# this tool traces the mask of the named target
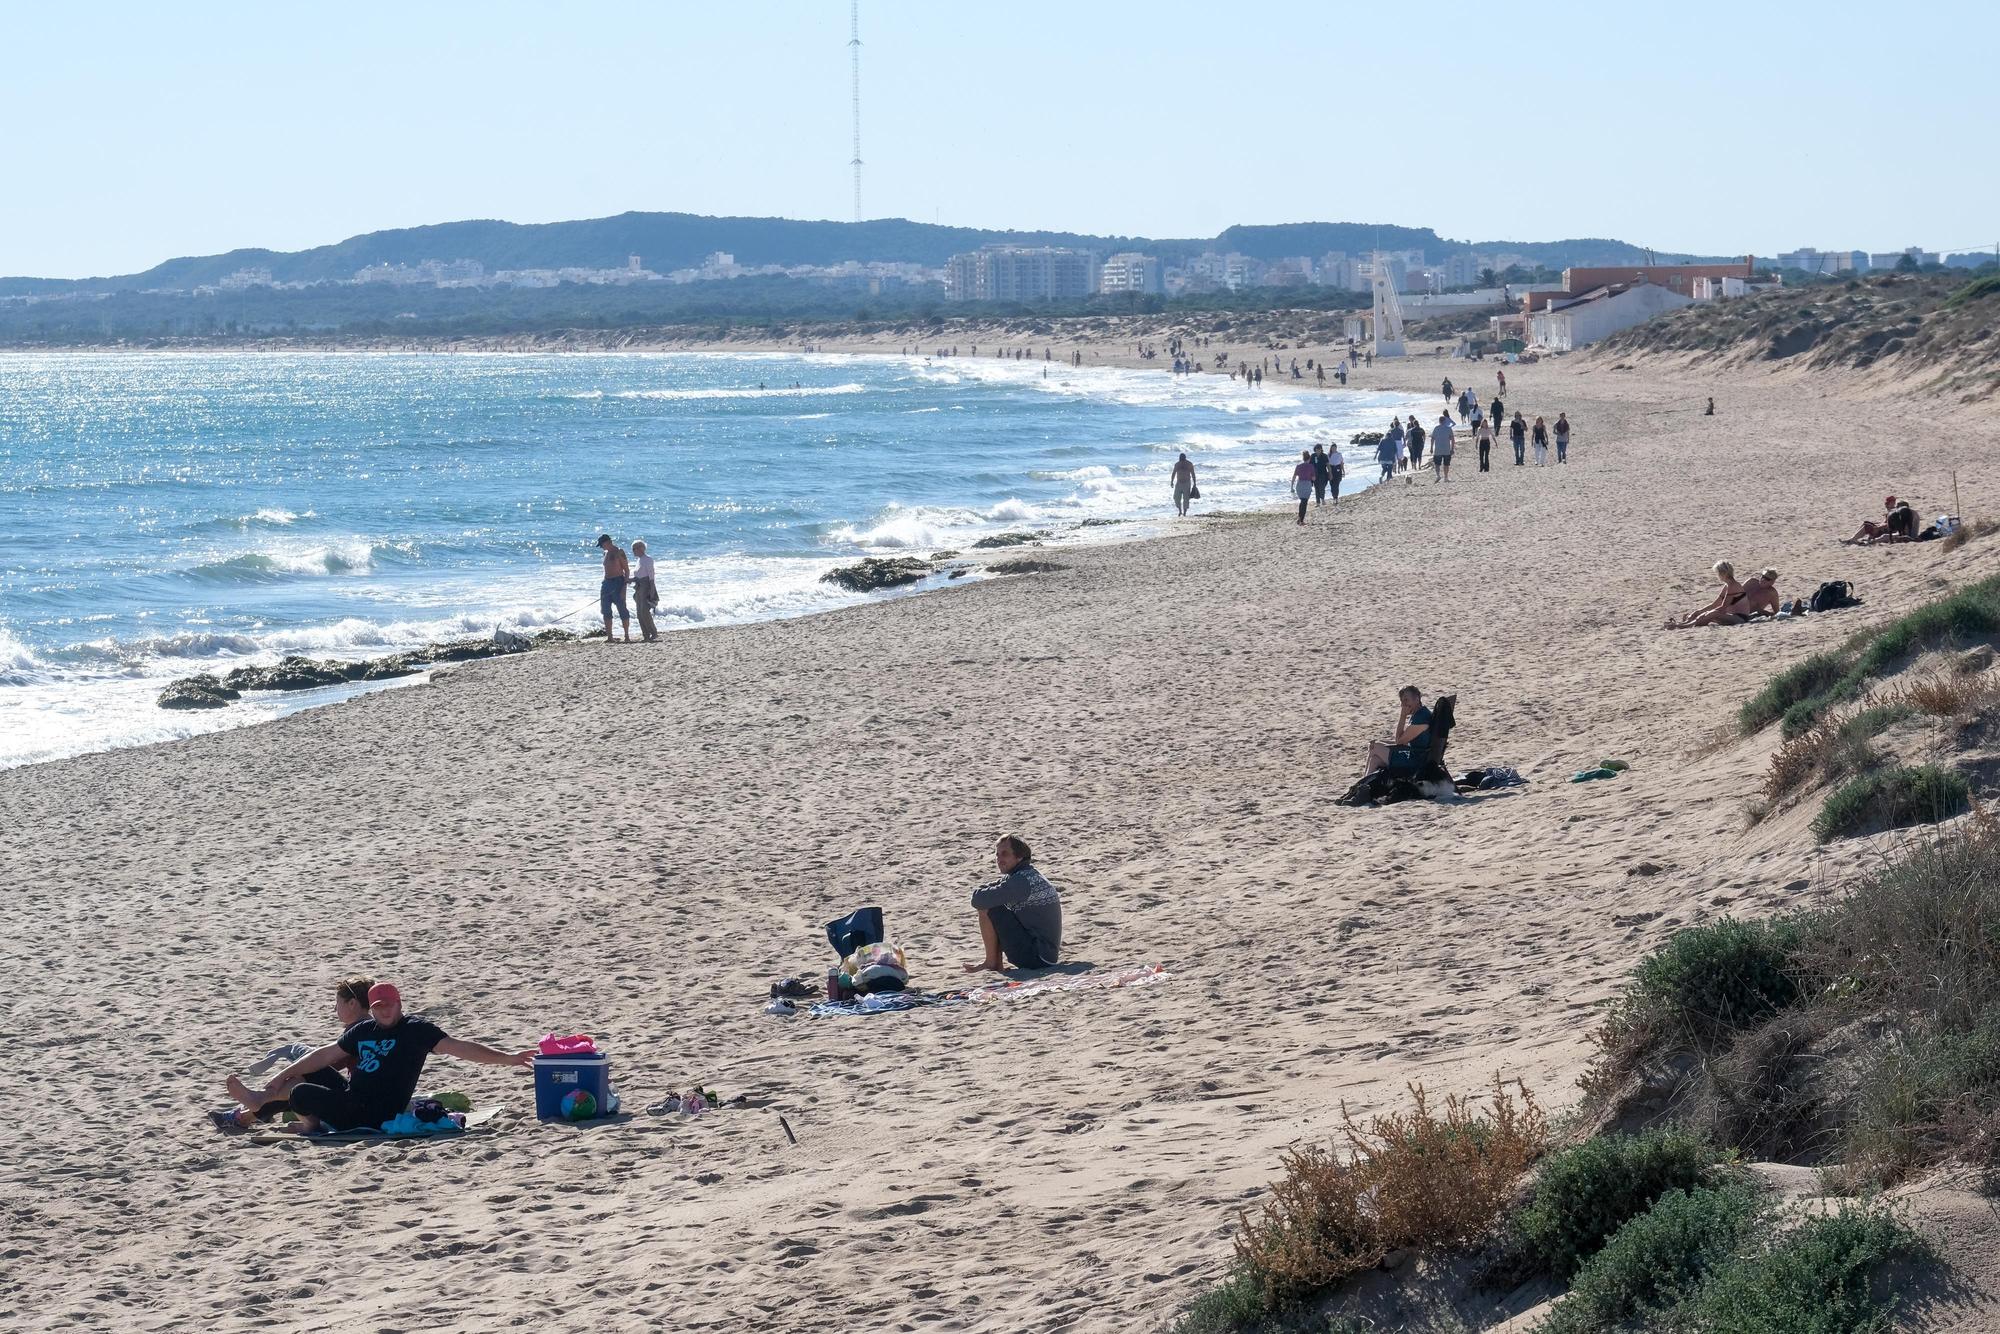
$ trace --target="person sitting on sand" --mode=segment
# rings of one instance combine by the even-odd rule
[[[603,576],[600,589],[600,607],[603,620],[606,642],[612,642],[612,623],[614,608],[623,625],[625,642],[630,643],[630,613],[626,603],[626,588],[630,573],[629,561],[624,551],[615,544],[607,532],[601,535],[596,544],[603,553]]]
[[[1007,962],[1018,968],[1050,967],[1059,962],[1063,912],[1059,893],[1033,864],[1030,845],[1014,834],[998,839],[994,859],[1004,878],[974,890],[970,904],[977,911],[984,952],[980,960],[963,963],[964,971],[1001,971]]]
[[[403,1113],[416,1091],[428,1056],[434,1051],[469,1062],[500,1066],[531,1067],[536,1051],[506,1052],[477,1042],[449,1037],[440,1027],[426,1018],[404,1014],[399,991],[393,984],[377,982],[367,993],[367,1017],[354,1024],[336,1041],[292,1063],[259,1094],[249,1094],[261,1102],[272,1088],[289,1084],[288,1105],[298,1117],[298,1132],[373,1130]],[[352,1072],[344,1090],[309,1081],[309,1076],[344,1063],[351,1062]]]
[[[211,1112],[210,1117],[217,1127],[229,1132],[247,1129],[257,1121],[271,1119],[286,1110],[288,1095],[298,1081],[274,1080],[261,1094],[253,1093],[238,1075],[230,1075],[225,1082],[226,1089],[239,1106]],[[357,975],[343,979],[335,985],[334,1015],[343,1032],[368,1017],[367,996],[374,982],[371,978]],[[332,1067],[303,1076],[304,1080],[336,1090],[347,1089],[347,1079],[343,1071],[348,1063],[343,1061]]]
[[[1414,686],[1405,686],[1398,692],[1399,716],[1390,741],[1371,741],[1362,774],[1363,778],[1389,766],[1393,749],[1414,745],[1425,738],[1432,721],[1430,711],[1422,705],[1422,693]]]
[[[1743,587],[1735,578],[1732,563],[1718,560],[1713,567],[1713,572],[1722,583],[1722,589],[1711,603],[1699,610],[1676,618],[1669,618],[1665,624],[1666,628],[1689,628],[1695,626],[1738,623],[1744,618],[1730,608],[1742,596]]]
[[[1172,493],[1178,516],[1187,517],[1190,501],[1197,489],[1195,467],[1184,450],[1172,468],[1171,477]]]
[[[1884,542],[1898,542],[1914,540],[1917,530],[1917,516],[1912,506],[1889,495],[1884,502],[1885,517],[1882,522],[1864,521],[1855,535],[1843,540],[1843,544],[1874,544]]]
[[[1780,606],[1780,600],[1775,586],[1778,575],[1775,569],[1767,567],[1743,583],[1741,592],[1736,600],[1729,605],[1728,610],[1747,618],[1759,615],[1776,615]]]

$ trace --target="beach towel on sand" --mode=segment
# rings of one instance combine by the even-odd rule
[[[865,996],[849,1001],[821,1001],[806,1011],[813,1017],[839,1017],[871,1015],[933,1006],[1020,999],[1043,994],[1140,986],[1165,981],[1170,975],[1163,965],[1149,964],[1121,969],[1074,973],[1049,973],[1023,979],[1009,979],[957,990],[942,992],[909,991]]]
[[[504,1109],[496,1106],[465,1113],[462,1127],[454,1118],[432,1123],[419,1122],[412,1113],[405,1112],[380,1130],[356,1130],[307,1135],[271,1129],[260,1129],[245,1137],[250,1144],[310,1143],[315,1144],[343,1144],[360,1142],[455,1137],[489,1126]]]

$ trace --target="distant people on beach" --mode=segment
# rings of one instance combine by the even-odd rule
[[[1706,401],[1705,416],[1711,416],[1715,415],[1715,403],[1713,397],[1708,397]]]
[[[1423,455],[1426,442],[1426,430],[1413,414],[1409,420],[1405,437],[1411,476],[1423,467]]]
[[[1557,462],[1566,465],[1571,430],[1565,413],[1560,413],[1554,428]]]
[[[1527,428],[1523,415],[1517,410],[1509,424],[1509,430],[1514,456],[1515,467],[1524,466],[1525,455]]]
[[[659,602],[657,587],[655,562],[649,554],[644,540],[634,540],[631,552],[635,563],[632,579],[633,602],[644,640],[652,643],[658,636],[653,613]]]
[[[1325,503],[1326,490],[1328,482],[1328,458],[1323,444],[1316,442],[1310,456],[1314,474],[1313,478],[1315,502],[1315,507],[1323,507]]]
[[[272,1119],[288,1109],[290,1090],[305,1081],[337,1091],[345,1091],[349,1085],[345,1072],[351,1062],[343,1061],[326,1068],[287,1079],[280,1075],[260,1091],[250,1089],[239,1075],[231,1074],[224,1085],[237,1107],[210,1112],[211,1119],[218,1128],[231,1133],[248,1129],[257,1122]],[[374,979],[356,974],[335,983],[333,1013],[342,1034],[368,1016],[368,995]],[[295,1061],[307,1051],[303,1043],[290,1050],[290,1060]],[[278,1052],[265,1060],[276,1059]]]
[[[1545,466],[1547,461],[1548,441],[1548,430],[1544,419],[1538,415],[1532,427],[1532,441],[1534,449],[1536,466]]]
[[[1173,498],[1178,516],[1187,517],[1190,502],[1198,493],[1195,467],[1184,450],[1172,468],[1171,483]]]
[[[1911,541],[1916,538],[1918,530],[1917,516],[1913,507],[1893,496],[1884,499],[1884,517],[1880,522],[1864,521],[1854,535],[1847,539],[1842,539],[1843,544],[1862,545]]]
[[[603,554],[603,575],[600,587],[600,608],[607,642],[612,642],[612,624],[614,611],[623,625],[625,642],[630,643],[630,613],[626,603],[626,590],[630,574],[630,564],[625,553],[608,534],[601,534],[596,544]]]
[[[963,964],[964,971],[1002,971],[1005,964],[1027,969],[1053,966],[1059,962],[1062,931],[1061,895],[1033,864],[1030,846],[1016,834],[998,839],[994,858],[1003,878],[974,890],[970,903],[977,913],[983,948],[983,958]]]
[[[1366,777],[1390,765],[1395,751],[1400,748],[1407,749],[1424,740],[1432,721],[1430,711],[1423,706],[1421,690],[1409,684],[1398,692],[1399,715],[1389,741],[1372,741],[1369,746],[1361,777]]]
[[[1442,396],[1448,403],[1453,398],[1453,388],[1452,381],[1447,377],[1443,379],[1441,388]]]
[[[1324,447],[1327,463],[1327,487],[1330,501],[1337,505],[1345,470],[1343,454],[1337,444],[1329,444]]]
[[[1493,435],[1490,421],[1481,421],[1475,431],[1475,440],[1478,457],[1478,470],[1482,473],[1490,472],[1490,455],[1493,443]]]
[[[1507,390],[1506,379],[1504,369],[1496,369],[1496,374],[1498,390],[1499,395],[1504,397]]]
[[[1401,425],[1398,420],[1393,433],[1385,435],[1377,447],[1377,459],[1381,468],[1381,481],[1386,482],[1395,473],[1402,450]]]
[[[1292,492],[1298,502],[1297,524],[1304,526],[1308,503],[1312,496],[1315,471],[1310,451],[1302,451],[1301,461],[1294,469],[1291,486]]]
[[[427,1060],[432,1052],[475,1063],[501,1066],[530,1067],[535,1051],[506,1052],[474,1041],[452,1038],[430,1019],[405,1014],[397,986],[377,981],[367,993],[367,1016],[349,1027],[337,1041],[296,1060],[271,1081],[263,1093],[249,1095],[262,1100],[271,1088],[288,1085],[287,1105],[298,1117],[298,1132],[372,1130],[402,1115],[416,1092]],[[344,1065],[352,1070],[342,1089],[311,1081],[311,1075]]]

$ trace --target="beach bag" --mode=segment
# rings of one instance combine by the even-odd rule
[[[1811,612],[1816,613],[1860,604],[1852,595],[1850,585],[1845,581],[1836,581],[1823,582],[1810,599],[1809,608]]]
[[[1188,496],[1189,500],[1199,500],[1201,496],[1198,486],[1190,489]]]
[[[837,956],[844,959],[864,946],[880,943],[885,937],[885,922],[881,907],[872,906],[863,908],[827,924],[825,929],[829,942]]]
[[[883,942],[862,946],[843,961],[840,971],[855,993],[902,992],[907,986],[909,977],[904,955],[900,948]]]

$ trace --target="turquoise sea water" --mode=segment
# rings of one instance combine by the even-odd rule
[[[328,695],[270,696],[208,713],[168,713],[153,703],[166,679],[299,653],[353,658],[504,627],[587,626],[595,616],[598,532],[646,540],[659,565],[666,628],[808,613],[861,600],[819,580],[825,570],[861,555],[963,548],[988,533],[1046,528],[1060,541],[1106,540],[1146,530],[1088,520],[1171,521],[1167,469],[1182,448],[1198,463],[1205,510],[1279,503],[1301,445],[1381,428],[1409,396],[1233,384],[1224,377],[1064,367],[1029,361],[811,356],[227,354],[128,353],[0,358],[0,767],[257,721]]]

